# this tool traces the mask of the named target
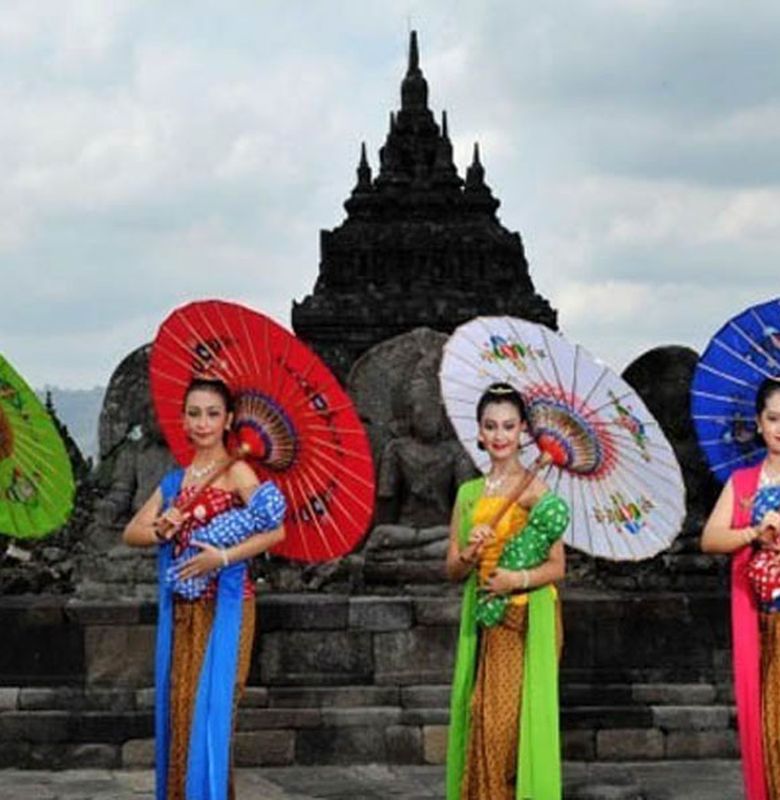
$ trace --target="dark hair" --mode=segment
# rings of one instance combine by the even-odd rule
[[[755,402],[756,414],[758,417],[764,411],[768,400],[774,393],[780,391],[780,379],[770,377],[763,380],[758,389]]]
[[[513,387],[509,383],[503,382],[497,382],[490,385],[482,394],[477,404],[476,411],[477,422],[481,423],[485,408],[492,403],[509,403],[515,407],[522,422],[528,421],[526,404],[521,394]],[[485,449],[482,442],[478,442],[477,447],[481,450]]]
[[[197,378],[192,379],[187,388],[184,395],[183,403],[186,407],[186,400],[193,391],[209,391],[219,396],[222,400],[228,413],[232,412],[234,404],[233,400],[233,396],[228,386],[221,380],[217,379]]]

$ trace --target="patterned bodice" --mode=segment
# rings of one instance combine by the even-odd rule
[[[218,487],[209,486],[205,488],[192,509],[190,509],[191,517],[180,527],[174,538],[174,556],[178,557],[189,544],[194,531],[206,524],[216,516],[244,504],[238,494]],[[175,502],[176,507],[181,507],[188,503],[199,488],[197,485],[191,485],[182,489]],[[254,596],[254,584],[247,570],[244,591],[244,598]],[[203,595],[203,599],[213,599],[216,591],[216,581],[211,581],[207,590]]]

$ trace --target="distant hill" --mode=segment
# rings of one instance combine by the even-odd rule
[[[96,458],[98,451],[98,420],[106,387],[97,387],[86,390],[69,390],[47,385],[42,389],[35,390],[37,395],[44,401],[47,390],[51,392],[53,404],[57,415],[61,422],[66,425],[70,434],[76,442],[84,457]]]

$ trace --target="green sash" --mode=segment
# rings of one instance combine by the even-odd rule
[[[528,621],[525,653],[523,691],[519,728],[518,774],[516,800],[561,800],[561,790],[558,693],[558,664],[556,648],[555,603],[552,587],[548,585],[529,592]],[[460,800],[467,750],[470,720],[470,702],[475,678],[478,636],[475,615],[477,579],[476,572],[472,571],[464,586],[458,642],[451,696],[446,775],[446,800]],[[473,508],[483,491],[484,477],[462,484],[458,492],[457,503],[460,513],[459,544],[464,547],[470,530]]]

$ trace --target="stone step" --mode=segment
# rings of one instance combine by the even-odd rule
[[[321,707],[326,706],[349,707],[399,705],[405,708],[445,708],[449,705],[450,687],[447,683],[412,686],[349,685],[345,686],[248,686],[241,704],[250,707]],[[709,684],[637,684],[618,683],[604,684],[563,682],[561,688],[561,703],[563,707],[627,707],[680,706],[699,707],[731,705],[731,695],[725,688]],[[26,687],[0,687],[0,710],[96,710],[117,711],[150,708],[153,704],[153,688],[119,688],[59,686]]]

